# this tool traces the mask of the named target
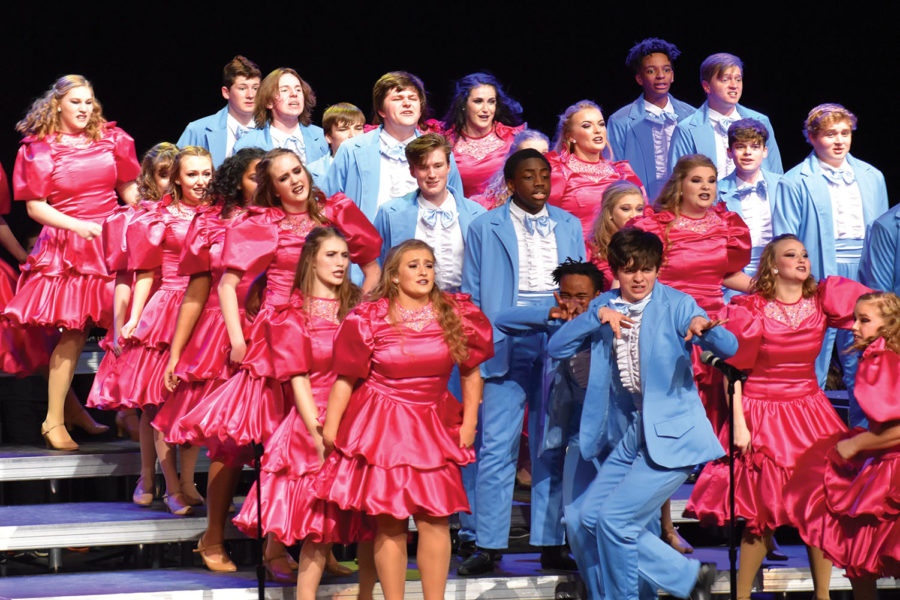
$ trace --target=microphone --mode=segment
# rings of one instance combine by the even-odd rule
[[[745,382],[747,378],[746,374],[710,351],[703,351],[700,356],[701,362],[718,370],[724,374],[728,380]]]

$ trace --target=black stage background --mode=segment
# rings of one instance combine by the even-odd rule
[[[867,8],[862,2],[816,3],[814,9],[783,1],[776,9],[746,2],[742,15],[733,4],[690,3],[694,8],[675,10],[676,3],[646,6],[639,17],[624,8],[610,9],[599,3],[545,3],[536,10],[521,3],[455,2],[442,5],[302,1],[276,5],[269,3],[237,3],[241,16],[226,16],[224,2],[216,8],[158,3],[122,4],[110,9],[86,1],[62,6],[23,4],[6,9],[0,30],[3,54],[0,135],[0,161],[11,174],[18,138],[13,125],[59,74],[80,73],[91,79],[106,115],[135,137],[138,155],[160,140],[176,141],[187,122],[221,109],[221,67],[239,52],[257,62],[264,73],[278,66],[292,66],[311,84],[319,97],[313,120],[318,123],[325,107],[337,101],[352,101],[369,114],[371,85],[383,71],[402,69],[421,75],[429,92],[429,103],[439,118],[446,108],[453,79],[476,70],[491,70],[524,106],[527,122],[552,137],[558,112],[581,98],[594,99],[608,114],[634,99],[640,91],[623,62],[630,45],[644,37],[659,36],[677,44],[683,53],[676,66],[675,96],[698,106],[704,98],[699,82],[699,64],[710,52],[727,51],[741,56],[746,66],[742,104],[770,115],[787,170],[810,152],[800,130],[810,107],[827,101],[843,103],[860,118],[851,152],[884,171],[894,203],[899,197],[894,140],[898,128],[890,105],[898,96],[897,35],[883,8]]]

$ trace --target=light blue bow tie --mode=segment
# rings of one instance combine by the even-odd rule
[[[761,198],[765,199],[767,196],[767,188],[764,180],[759,180],[756,185],[747,185],[737,188],[736,193],[739,199],[742,199],[754,192]]]
[[[716,122],[723,134],[727,135],[728,130],[731,125],[737,120],[726,117],[722,117]]]
[[[645,118],[654,123],[665,126],[667,124],[672,124],[677,123],[678,119],[677,114],[670,112],[663,112],[658,114],[647,112]]]
[[[289,136],[285,141],[284,148],[292,150],[301,158],[301,162],[305,162],[305,147],[301,139],[296,136]]]
[[[639,315],[643,312],[650,300],[651,296],[649,294],[636,303],[630,303],[620,297],[614,297],[609,300],[608,307],[616,311],[626,315]]]
[[[407,144],[402,142],[398,142],[390,145],[382,140],[380,146],[380,150],[382,154],[391,159],[406,162],[405,148]]]
[[[526,216],[524,222],[526,230],[529,234],[534,234],[536,230],[541,237],[546,237],[551,234],[557,224],[548,216],[545,215],[540,217]]]
[[[823,174],[828,181],[835,184],[843,184],[850,185],[855,182],[855,176],[852,170],[846,169],[836,169],[823,166],[822,168]]]
[[[235,141],[239,140],[246,134],[250,131],[250,128],[245,127],[239,124],[235,130]]]
[[[456,220],[457,213],[440,209],[425,209],[422,215],[422,219],[425,225],[431,229],[435,229],[439,222],[442,229],[450,229]]]

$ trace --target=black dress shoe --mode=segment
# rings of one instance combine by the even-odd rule
[[[467,559],[475,553],[477,549],[474,541],[460,541],[455,553],[458,556],[463,559]]]
[[[565,570],[572,571],[576,571],[578,568],[573,558],[569,556],[566,546],[546,546],[542,548],[540,562],[542,569]]]
[[[766,559],[770,561],[788,561],[788,556],[783,553],[777,548],[768,551],[766,555]]]
[[[557,584],[554,595],[555,600],[587,600],[588,596],[585,584],[580,580],[576,580],[574,581],[563,581]]]
[[[715,563],[702,563],[698,572],[697,579],[689,597],[690,600],[711,600],[712,596],[711,589],[716,579],[717,571]]]
[[[489,550],[478,548],[472,555],[465,559],[456,572],[462,576],[468,576],[484,574],[493,571],[495,562],[500,560],[502,555],[495,550]]]

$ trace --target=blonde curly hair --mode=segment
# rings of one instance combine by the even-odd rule
[[[884,337],[885,345],[896,353],[900,353],[900,299],[893,292],[871,292],[861,295],[857,300],[856,306],[863,302],[873,302],[877,308],[883,321],[883,325],[878,329],[878,337]],[[855,342],[851,349],[856,350],[863,350],[877,338],[866,339]]]
[[[60,104],[63,98],[72,90],[81,87],[86,87],[91,90],[93,97],[93,88],[91,83],[81,75],[69,74],[58,78],[46,93],[33,102],[25,117],[16,124],[15,130],[26,136],[33,136],[42,139],[55,134],[58,140],[61,134],[60,111]],[[92,113],[84,130],[84,134],[93,141],[99,140],[102,136],[102,129],[106,121],[102,113],[102,106],[94,96]]]

